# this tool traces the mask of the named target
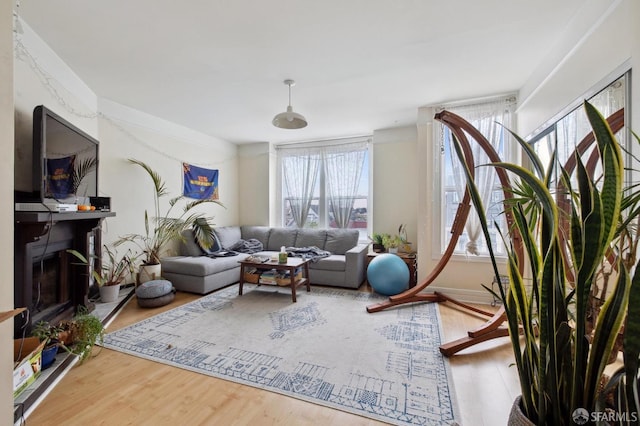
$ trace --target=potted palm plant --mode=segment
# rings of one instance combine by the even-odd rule
[[[194,208],[205,203],[213,203],[223,206],[219,201],[210,199],[190,201],[183,205],[181,212],[174,216],[173,209],[186,197],[182,196],[173,197],[169,201],[169,209],[162,215],[160,202],[162,198],[169,195],[164,182],[160,175],[145,163],[134,159],[129,159],[130,162],[143,168],[152,180],[154,191],[154,216],[150,216],[146,209],[144,214],[145,234],[129,234],[122,237],[117,241],[116,245],[130,242],[138,246],[142,254],[142,264],[139,269],[139,284],[161,276],[160,258],[168,243],[173,240],[185,238],[181,234],[189,228],[193,228],[195,239],[202,248],[210,248],[214,242],[212,234],[212,218],[202,213],[195,212]]]
[[[92,275],[99,287],[101,301],[105,303],[113,302],[117,300],[120,289],[120,284],[129,276],[133,276],[135,273],[136,262],[139,255],[133,252],[132,249],[128,249],[124,255],[119,256],[115,247],[114,248],[104,245],[101,266],[101,270],[92,270]],[[79,252],[70,248],[68,252],[72,254],[77,258],[85,265],[89,264],[87,258]]]
[[[593,106],[585,101],[584,107],[597,143],[601,176],[595,180],[578,155],[574,180],[566,169],[557,165],[553,156],[547,172],[539,159],[525,141],[514,135],[533,165],[533,172],[513,163],[495,162],[491,166],[507,171],[518,180],[519,196],[504,204],[505,211],[513,217],[512,226],[502,238],[507,250],[508,287],[496,294],[503,302],[521,387],[521,396],[515,401],[510,423],[523,418],[531,424],[548,425],[582,424],[601,420],[613,411],[617,420],[638,420],[638,362],[640,350],[640,272],[637,268],[636,248],[638,222],[640,193],[636,184],[623,187],[624,160],[621,148],[606,121]],[[496,278],[499,273],[484,207],[464,153],[463,138],[454,131],[454,147],[466,173],[468,190],[480,219]],[[609,278],[609,291],[595,319],[589,317],[589,298],[604,266],[615,272]],[[604,372],[610,354],[624,322],[624,367],[610,378]],[[558,170],[560,197],[554,198],[550,170]],[[531,276],[525,278],[524,265]],[[525,285],[526,280],[531,282],[529,291]],[[615,395],[613,406],[608,396]]]

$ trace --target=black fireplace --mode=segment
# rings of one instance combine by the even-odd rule
[[[81,305],[92,310],[92,305],[89,301],[89,295],[92,290],[89,266],[78,264],[76,258],[66,250],[74,249],[86,255],[95,252],[97,259],[93,267],[100,270],[99,260],[101,244],[100,223],[106,217],[116,216],[114,212],[76,212],[56,213],[34,212],[16,212],[14,232],[15,255],[14,276],[14,307],[27,307],[30,313],[26,318],[16,317],[14,321],[14,336],[18,338],[25,334],[29,334],[32,326],[39,321],[47,321],[54,324],[71,317]]]

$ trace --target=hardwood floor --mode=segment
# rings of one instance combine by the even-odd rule
[[[382,423],[274,393],[186,371],[103,348],[96,357],[72,369],[26,419],[26,425],[248,425],[378,425]],[[510,343],[506,337],[477,345],[449,358],[459,412],[461,425],[492,425],[505,424],[512,402],[520,392],[515,369],[508,366],[513,360]],[[482,317],[444,303],[440,305],[442,324],[446,341],[463,337],[467,331],[479,326],[485,321]],[[195,299],[197,295],[179,293],[171,305],[150,310],[139,308],[133,298],[109,326],[109,332]]]

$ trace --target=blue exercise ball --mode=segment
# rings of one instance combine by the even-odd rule
[[[398,256],[394,254],[381,254],[372,259],[367,269],[367,278],[370,285],[377,293],[389,296],[399,294],[408,288],[410,274],[409,269],[405,262]]]

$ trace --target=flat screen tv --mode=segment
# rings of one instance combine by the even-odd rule
[[[98,193],[98,154],[99,142],[52,111],[43,106],[38,106],[34,108],[33,119],[33,183],[35,195],[44,203],[88,204],[88,197],[96,197]]]

